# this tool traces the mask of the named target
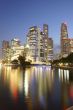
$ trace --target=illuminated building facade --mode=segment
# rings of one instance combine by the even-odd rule
[[[4,60],[9,63],[12,61],[10,60],[18,59],[19,55],[22,55],[23,57],[24,51],[24,46],[21,46],[20,44],[20,40],[19,39],[15,39],[15,38],[11,40],[11,45],[9,45],[9,41],[3,41],[2,43],[3,57]]]
[[[61,53],[62,55],[69,54],[69,43],[68,34],[67,27],[66,23],[62,23],[61,26]]]
[[[20,40],[17,38],[15,38],[11,40],[11,46],[9,54],[10,52],[9,56],[11,57],[11,60],[18,59],[19,55],[22,55],[23,57],[24,51],[24,46],[21,46],[20,44]]]
[[[53,60],[53,42],[52,38],[49,38],[48,41],[49,46],[48,47],[49,53],[48,54],[48,58],[49,60]]]
[[[41,60],[40,59],[40,38],[41,36],[39,27],[38,29],[37,26],[32,26],[34,27],[30,27],[29,30],[27,37],[27,42],[30,48],[30,54],[32,60],[33,58],[33,62]]]
[[[43,42],[44,41],[43,43],[44,47],[44,57],[45,61],[48,61],[53,59],[53,42],[52,38],[49,38],[44,36],[43,40],[44,38]]]
[[[69,43],[70,41],[69,45],[70,43],[69,50],[70,53],[73,52],[73,39],[71,38],[69,38]]]
[[[40,61],[42,61],[43,63],[44,59],[44,36],[43,32],[39,33],[41,34],[40,37]]]
[[[44,43],[43,41],[44,49],[44,61],[46,61],[47,63],[48,59],[48,45],[49,47],[48,43],[49,45],[48,40],[48,26],[49,25],[45,24],[43,26],[43,39]]]
[[[44,58],[46,62],[53,59],[53,42],[52,38],[49,38],[48,31],[48,26],[49,25],[45,24],[43,26],[43,34],[44,38],[43,36],[44,41],[43,39],[44,43],[43,41],[44,49]]]
[[[18,47],[12,47],[11,50],[10,55],[11,53],[11,60],[17,59],[18,61],[18,57],[21,55],[22,57],[24,54],[24,46],[20,46]]]
[[[20,40],[17,38],[15,38],[11,40],[11,47],[16,47],[20,46]]]
[[[2,43],[2,58],[6,60],[7,58],[7,53],[10,47],[9,45],[9,41],[3,40]]]
[[[9,48],[9,41],[7,41],[3,40],[2,43],[2,48],[5,49]]]
[[[47,24],[43,24],[43,32],[46,37],[48,37],[48,25]]]

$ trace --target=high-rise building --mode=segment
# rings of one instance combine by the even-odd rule
[[[64,55],[69,53],[69,41],[68,37],[67,24],[66,23],[62,23],[61,26],[61,54]]]
[[[6,60],[7,58],[7,53],[10,47],[9,45],[9,41],[3,40],[2,43],[2,58]]]
[[[46,62],[53,59],[53,42],[52,38],[49,38],[44,36],[43,40],[44,38],[43,42],[44,48],[44,59]]]
[[[33,59],[33,61],[39,61],[40,59],[40,37],[41,37],[40,33],[40,29],[38,28],[36,27],[38,26],[32,26],[34,27],[30,27],[29,30],[27,37],[27,42],[30,48],[30,51],[31,59]]]
[[[44,33],[43,32],[39,33],[41,34],[40,41],[40,57],[41,61],[45,61],[45,46]]]
[[[49,25],[45,24],[43,26],[43,39],[44,43],[43,41],[44,49],[44,61],[46,61],[47,63],[48,59],[48,50],[49,44],[48,40],[49,42],[48,33],[48,26]]]
[[[46,62],[53,59],[53,42],[52,38],[49,38],[48,31],[48,26],[49,25],[45,24],[43,26],[43,34],[44,38],[43,36],[44,41],[43,39],[44,43],[44,58]]]
[[[61,37],[64,38],[68,38],[68,34],[67,25],[66,23],[62,23],[61,26]]]
[[[49,52],[48,53],[48,60],[53,60],[53,42],[52,38],[49,38],[48,41],[49,46],[48,47]]]
[[[9,41],[7,41],[3,40],[2,43],[2,48],[5,49],[9,48]]]
[[[43,24],[43,31],[44,35],[48,37],[48,25],[47,24]]]

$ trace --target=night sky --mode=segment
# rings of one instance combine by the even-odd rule
[[[22,43],[23,44],[26,40],[26,36],[28,32],[29,27],[34,26],[39,26],[41,29],[45,23],[49,25],[49,36],[53,38],[54,42],[54,44],[60,44],[60,30],[61,24],[62,22],[66,22],[68,26],[69,37],[72,38],[73,36],[73,0],[0,0],[0,43],[3,40],[11,40],[11,39],[16,37],[19,38]]]

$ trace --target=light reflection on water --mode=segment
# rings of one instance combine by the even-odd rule
[[[69,70],[58,69],[59,77],[60,81],[66,81],[66,83],[69,82]]]
[[[4,66],[0,68],[0,90],[4,92],[0,94],[0,98],[2,94],[3,95],[2,98],[5,99],[4,102],[5,104],[6,100],[5,95],[7,95],[8,95],[8,101],[10,101],[11,105],[12,107],[13,105],[13,110],[19,110],[21,108],[23,110],[25,109],[25,105],[26,106],[26,110],[64,110],[68,107],[72,105],[73,105],[73,70],[55,69],[56,68],[52,69],[51,68],[50,66],[31,66],[33,67],[23,69],[19,67],[15,69],[14,69],[10,66],[8,67]],[[9,104],[7,102],[7,110],[9,110]],[[11,110],[11,107],[10,109]]]

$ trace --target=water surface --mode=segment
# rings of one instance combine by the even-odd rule
[[[0,66],[0,110],[64,110],[69,107],[73,105],[73,70],[69,70],[61,69],[52,68],[49,66],[32,66],[28,68],[23,69],[19,67],[17,68],[13,68],[10,66]]]

